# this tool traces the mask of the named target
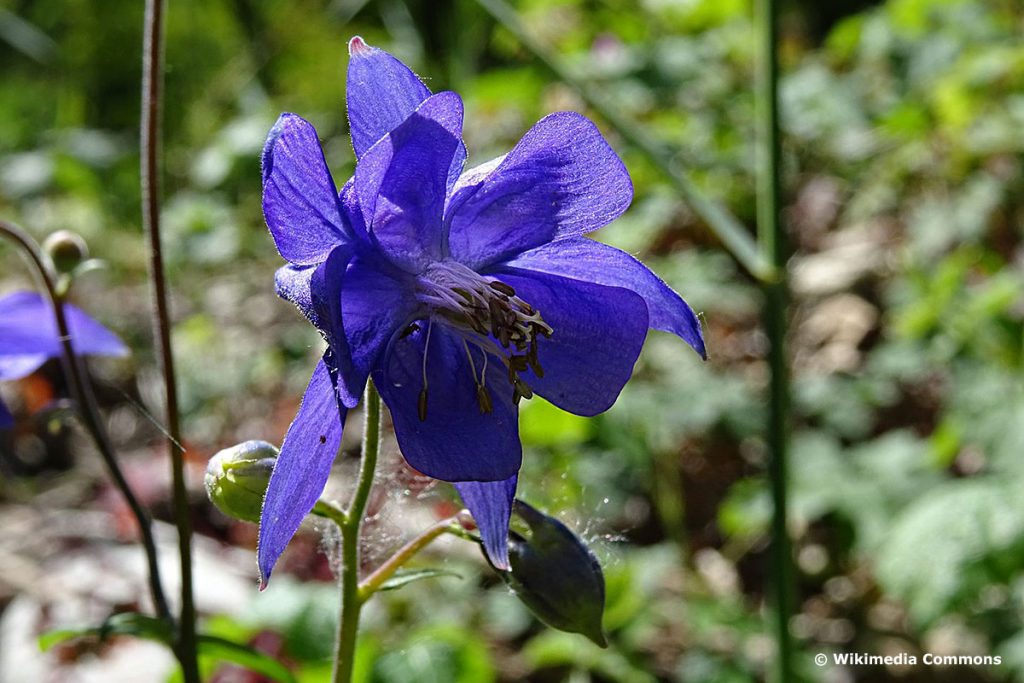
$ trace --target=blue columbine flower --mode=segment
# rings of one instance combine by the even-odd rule
[[[36,292],[18,291],[0,298],[0,380],[13,380],[23,378],[34,372],[50,358],[58,357],[62,354],[61,344],[50,303]],[[63,304],[75,352],[82,355],[123,356],[128,355],[128,349],[115,334],[71,304]],[[0,428],[12,426],[13,419],[8,409],[0,401]]]
[[[652,272],[628,254],[583,237],[620,216],[632,201],[632,183],[624,166],[593,123],[579,113],[560,112],[540,120],[508,154],[464,172],[463,102],[453,91],[432,94],[404,63],[354,37],[349,44],[347,103],[352,142],[357,158],[355,174],[338,193],[312,125],[294,114],[283,114],[270,132],[262,157],[265,218],[280,254],[290,263],[276,273],[277,292],[297,305],[326,338],[329,348],[313,374],[296,418],[288,430],[263,506],[258,553],[264,583],[281,552],[321,493],[340,443],[346,411],[356,406],[370,375],[391,412],[398,443],[408,464],[427,475],[454,483],[477,521],[494,566],[508,569],[507,530],[521,457],[517,403],[535,393],[573,414],[592,416],[609,408],[630,376],[649,327],[675,333],[705,356],[700,326],[689,306]]]

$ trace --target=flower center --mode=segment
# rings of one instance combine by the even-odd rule
[[[514,288],[497,279],[484,276],[455,261],[444,261],[433,264],[418,277],[416,291],[417,298],[429,309],[428,326],[438,321],[459,335],[468,358],[476,389],[478,404],[482,413],[492,412],[492,402],[486,386],[487,359],[492,355],[502,360],[508,372],[508,378],[513,387],[513,400],[517,405],[521,398],[531,398],[534,392],[518,375],[529,367],[537,377],[544,377],[538,357],[538,336],[550,338],[553,330],[543,319],[539,311],[518,296]],[[424,351],[423,384],[419,401],[419,414],[421,421],[426,419],[427,389],[426,365],[430,340],[430,327],[428,327]],[[479,363],[474,360],[473,349],[480,351]]]

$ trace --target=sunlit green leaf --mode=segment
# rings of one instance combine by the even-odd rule
[[[417,569],[399,570],[380,586],[379,590],[384,591],[396,590],[405,586],[411,583],[425,579],[446,576],[458,578],[463,578],[459,574],[451,570],[432,568],[426,568],[422,569]]]

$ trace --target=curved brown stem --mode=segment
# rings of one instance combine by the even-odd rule
[[[71,394],[83,423],[93,440],[116,487],[124,498],[137,522],[148,565],[150,591],[157,614],[169,623],[173,621],[164,593],[160,576],[155,539],[153,535],[151,518],[138,500],[121,470],[98,408],[92,386],[81,360],[74,352],[74,347],[63,305],[63,297],[59,294],[54,273],[46,257],[36,242],[23,230],[13,223],[0,219],[0,234],[14,242],[27,256],[34,268],[51,304],[61,344],[62,354],[61,359]]]
[[[171,344],[171,327],[160,230],[160,140],[162,104],[164,25],[165,0],[146,0],[144,31],[142,91],[142,115],[140,137],[142,216],[144,227],[149,239],[153,322],[164,386],[168,441],[172,473],[173,507],[178,536],[181,579],[181,608],[176,649],[186,683],[199,683],[191,550],[192,528],[188,505],[188,495],[185,479],[173,354]]]

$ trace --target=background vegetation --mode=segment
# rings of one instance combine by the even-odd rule
[[[272,274],[280,262],[262,222],[258,153],[279,111],[296,111],[316,124],[336,179],[354,168],[343,109],[346,39],[358,33],[414,65],[434,90],[455,89],[464,96],[471,165],[505,152],[534,121],[553,110],[575,109],[592,115],[628,164],[637,190],[633,208],[596,237],[639,255],[703,313],[711,359],[703,364],[676,339],[653,332],[632,381],[612,411],[591,420],[569,416],[534,398],[522,412],[526,459],[521,496],[567,521],[593,544],[607,571],[609,650],[540,626],[465,547],[442,547],[428,562],[459,573],[386,595],[369,610],[360,657],[366,681],[754,681],[766,678],[773,652],[763,608],[770,509],[762,439],[766,372],[759,291],[643,154],[632,148],[475,2],[174,0],[168,15],[165,216],[187,447],[198,478],[213,451],[247,438],[281,439],[321,345],[314,331],[272,291]],[[1024,678],[1024,387],[1024,249],[1024,52],[1022,6],[1014,0],[851,0],[839,3],[793,2],[782,17],[782,101],[787,225],[793,248],[790,352],[793,372],[792,530],[798,578],[797,663],[806,679],[836,681],[1009,681]],[[156,398],[137,184],[142,3],[40,0],[6,3],[0,17],[0,212],[41,237],[62,227],[81,233],[108,267],[77,282],[75,301],[119,332],[135,352],[131,360],[93,362],[112,430],[132,476],[159,517],[167,513],[165,464],[150,411]],[[745,0],[525,0],[514,3],[530,34],[554,48],[578,77],[599,87],[608,106],[653,136],[701,189],[753,225],[753,47],[750,3]],[[109,586],[128,560],[81,564],[86,555],[124,553],[132,532],[83,439],[58,421],[59,371],[51,367],[0,391],[23,419],[17,431],[0,437],[0,652],[74,681],[85,668],[111,664],[128,645],[66,648],[42,657],[16,648],[49,627],[129,608],[141,592]],[[197,483],[194,513],[203,541],[197,575],[206,624],[281,656],[310,682],[327,671],[336,591],[315,532],[294,542],[269,592],[256,593],[252,527],[229,521],[204,503]],[[367,548],[371,560],[453,505],[451,490],[404,469],[392,444]],[[815,667],[815,652],[999,654],[1004,664],[985,667]],[[0,246],[0,294],[32,285],[14,250]],[[98,583],[68,581],[67,565],[100,573]],[[255,680],[223,668],[217,681]]]

